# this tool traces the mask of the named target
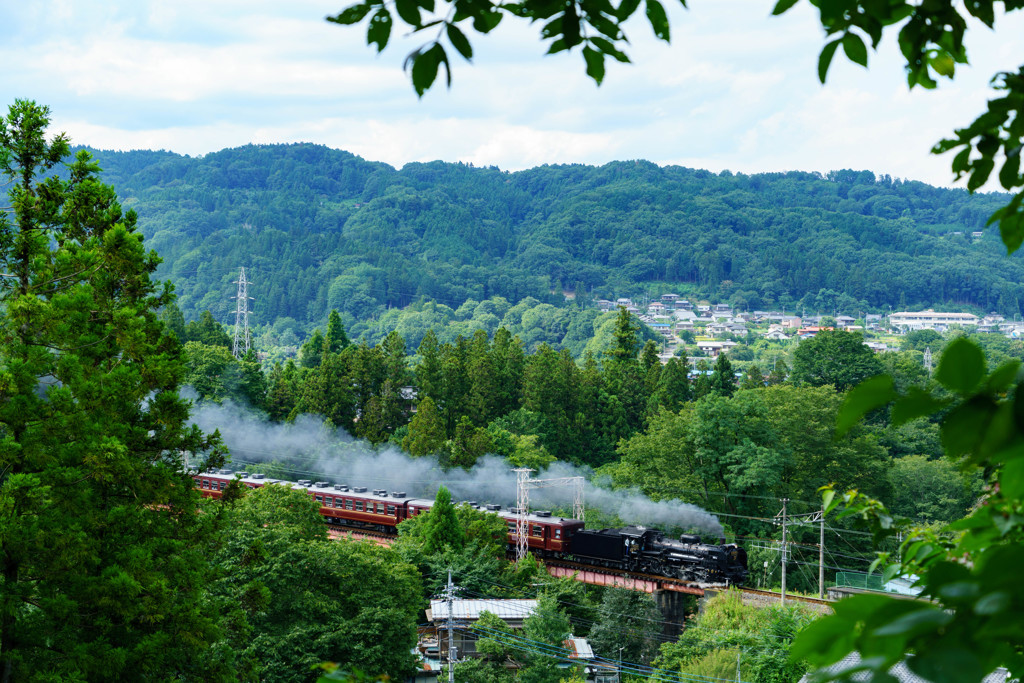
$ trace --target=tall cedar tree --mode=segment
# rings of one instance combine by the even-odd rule
[[[177,393],[184,370],[181,347],[165,330],[155,311],[172,302],[171,286],[150,280],[160,259],[143,247],[134,212],[122,212],[113,189],[97,180],[99,169],[84,150],[58,174],[70,147],[63,134],[46,142],[49,108],[18,100],[0,120],[0,170],[9,189],[10,208],[0,219],[0,388],[0,680],[213,680],[225,678],[230,657],[207,657],[209,643],[220,639],[216,606],[203,599],[210,572],[206,552],[214,516],[200,516],[198,499],[181,458],[216,446],[188,422],[188,405]]]
[[[718,395],[729,397],[735,393],[737,386],[735,375],[731,364],[726,354],[721,352],[716,361],[710,382],[711,390]]]
[[[424,531],[424,553],[432,554],[440,551],[447,547],[457,551],[463,548],[466,542],[465,532],[457,516],[455,508],[451,501],[451,495],[447,487],[441,486],[436,495],[434,503],[427,515],[427,519]]]
[[[327,350],[332,353],[339,353],[346,347],[351,344],[344,329],[344,326],[337,310],[332,310],[329,316],[326,336]]]

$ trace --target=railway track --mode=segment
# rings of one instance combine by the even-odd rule
[[[827,599],[795,595],[787,593],[786,598],[787,601],[799,602],[818,605],[828,606],[832,605],[834,601]],[[761,596],[781,600],[781,592],[767,591],[759,589],[740,587],[741,591],[747,594]]]
[[[364,540],[370,540],[379,545],[388,546],[394,543],[396,537],[392,534],[377,531],[344,527],[328,526],[328,536],[333,540],[341,538],[348,538]]]

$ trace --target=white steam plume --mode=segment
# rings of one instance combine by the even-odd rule
[[[504,458],[490,455],[481,458],[469,472],[457,467],[445,472],[433,457],[412,457],[393,447],[377,449],[367,442],[352,438],[343,430],[330,429],[314,416],[302,415],[292,424],[273,423],[250,410],[229,402],[220,405],[204,403],[193,406],[192,421],[207,433],[218,429],[231,454],[231,462],[236,469],[243,469],[254,464],[277,462],[286,465],[291,479],[329,480],[333,483],[363,486],[405,492],[411,496],[433,499],[439,486],[444,485],[452,492],[453,499],[514,506],[516,499],[516,476]],[[532,475],[540,478],[585,477],[584,498],[586,504],[617,516],[629,524],[688,528],[722,537],[722,526],[714,515],[694,505],[677,501],[653,501],[637,491],[608,490],[592,484],[593,471],[557,460],[546,471]],[[544,488],[530,491],[530,508],[571,507],[572,495],[563,488]]]

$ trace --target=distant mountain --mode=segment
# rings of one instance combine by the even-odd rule
[[[800,305],[819,310],[957,305],[1018,315],[1024,296],[1024,260],[1006,256],[994,228],[972,238],[1005,198],[906,182],[867,172],[730,174],[628,161],[600,166],[545,166],[515,173],[445,162],[411,163],[400,169],[313,144],[244,146],[194,158],[161,151],[93,152],[125,204],[138,211],[148,242],[165,259],[160,274],[175,281],[185,316],[193,318],[206,308],[228,322],[239,265],[248,268],[257,323],[289,317],[304,325],[322,324],[333,307],[360,321],[425,297],[456,307],[466,300],[502,296],[514,303],[528,296],[558,304],[569,289],[607,298],[669,291],[730,302],[748,309]]]

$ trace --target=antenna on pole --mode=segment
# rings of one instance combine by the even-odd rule
[[[250,349],[249,308],[248,302],[253,298],[248,296],[247,289],[251,282],[247,281],[244,267],[241,267],[239,276],[237,293],[235,297],[236,301],[236,316],[234,328],[233,349],[233,354],[236,358],[240,358],[248,353]]]

